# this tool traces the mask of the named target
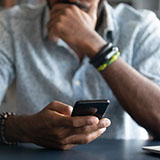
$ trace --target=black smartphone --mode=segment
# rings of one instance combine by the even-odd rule
[[[104,116],[109,104],[110,104],[110,101],[106,99],[102,100],[87,100],[77,101],[74,106],[73,111],[71,116],[88,116],[90,115],[98,117],[100,119],[104,117],[102,116]]]

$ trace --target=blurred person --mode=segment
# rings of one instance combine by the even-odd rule
[[[129,139],[141,139],[148,138],[148,134],[141,126],[147,130],[156,138],[160,138],[160,130],[158,126],[160,125],[160,90],[159,86],[160,82],[160,65],[159,61],[160,55],[160,47],[159,43],[160,35],[160,23],[156,16],[151,12],[147,11],[138,11],[127,5],[122,4],[114,9],[105,1],[101,0],[49,0],[48,3],[34,8],[27,5],[22,5],[7,11],[0,13],[0,98],[1,106],[0,111],[5,113],[1,114],[0,122],[1,132],[1,143],[12,144],[19,142],[32,143],[49,148],[67,150],[79,144],[84,144],[89,143],[103,134],[104,138]],[[89,99],[102,99],[106,97],[111,100],[111,104],[107,114],[107,118],[99,119],[93,116],[71,117],[72,109],[73,104],[78,100]],[[113,121],[111,127],[109,118]],[[16,112],[15,116],[12,112]],[[106,128],[108,128],[104,135]]]
[[[4,8],[9,8],[13,7],[16,3],[16,0],[2,0],[2,4]]]

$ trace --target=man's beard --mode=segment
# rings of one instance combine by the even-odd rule
[[[81,9],[87,12],[89,10],[89,6],[82,4],[78,2],[72,2],[64,0],[59,1],[61,2],[55,2],[58,3],[68,4],[75,5]],[[47,4],[50,10],[52,7],[50,3],[49,0],[45,0],[47,1]]]
[[[104,4],[104,1],[106,0],[100,0],[98,8],[97,16],[98,18],[96,26],[96,30],[98,30],[102,23],[103,19]],[[70,2],[63,0],[64,3],[71,4],[73,4],[77,6],[87,12],[88,12],[89,8],[88,7],[83,5],[83,7],[81,3],[81,5],[73,2]],[[47,4],[50,10],[52,9],[52,7],[49,1],[50,0],[46,0],[47,2]],[[60,2],[61,4],[62,2],[62,1]]]
[[[75,2],[71,2],[64,0],[62,0],[58,3],[62,3],[75,5],[81,9],[87,12],[88,12],[89,8],[89,6],[79,3]],[[98,16],[100,14],[103,8],[103,1],[105,0],[100,0],[98,10]],[[47,4],[50,10],[52,7],[49,1],[50,0],[46,0],[47,2]]]

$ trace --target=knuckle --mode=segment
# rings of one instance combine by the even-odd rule
[[[55,25],[55,27],[56,31],[60,31],[62,28],[62,26],[60,22],[57,22]],[[55,103],[56,103],[56,102],[55,101]]]
[[[60,140],[64,138],[65,136],[65,132],[62,130],[57,130],[56,132],[55,130],[53,134],[52,135],[56,138],[54,139],[59,139],[57,140],[61,139]]]
[[[73,10],[77,10],[77,6],[76,5],[72,5],[69,7]]]
[[[67,7],[64,11],[65,15],[69,15],[71,12],[72,11],[68,8]]]
[[[50,103],[51,106],[55,106],[57,103],[57,101],[54,101]]]
[[[88,133],[89,132],[89,128],[86,126],[87,127],[83,127],[83,131],[84,133]]]
[[[70,125],[73,127],[77,127],[78,123],[76,119],[71,119],[70,121]]]

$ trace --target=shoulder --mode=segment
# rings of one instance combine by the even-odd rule
[[[24,19],[24,20],[27,19],[32,19],[32,21],[35,17],[40,16],[41,16],[41,15],[46,7],[46,6],[45,2],[44,4],[35,6],[33,5],[24,4],[22,5],[17,5],[10,9],[5,10],[0,12],[0,15],[3,16],[8,16],[9,18]]]
[[[41,18],[44,14],[45,11],[46,13],[47,8],[45,4],[37,6],[29,5],[25,4],[27,5],[18,5],[10,9],[5,10],[0,12],[0,24],[2,28],[2,26],[6,26],[5,28],[13,27],[17,26],[18,28],[18,25],[23,25],[23,22],[25,26],[25,22],[34,23],[36,19]]]
[[[156,21],[156,23],[158,19],[155,14],[155,13],[151,12],[153,11],[145,10],[137,10],[134,8],[126,4],[123,4],[123,3],[119,5],[113,10],[114,12],[115,17],[119,23],[125,23],[123,24],[132,23],[136,23],[137,25],[140,24],[144,24],[142,25],[149,24],[151,22],[152,22]]]
[[[45,3],[44,4],[36,6],[30,5],[18,5],[10,9],[0,12],[0,33],[1,35],[4,34],[3,32],[12,38],[15,43],[15,39],[16,41],[16,43],[22,42],[22,38],[26,43],[27,39],[29,41],[31,41],[31,39],[36,39],[33,37],[41,36],[41,32],[42,33],[45,26],[46,25],[42,25],[47,21],[48,17],[48,9]],[[2,38],[3,37],[0,37],[0,41]]]
[[[138,10],[126,4],[123,4],[123,3],[119,5],[114,9],[115,14],[121,16],[132,19],[142,20],[147,17],[154,17],[152,16],[156,17],[156,16],[152,11],[143,9],[142,10]]]

